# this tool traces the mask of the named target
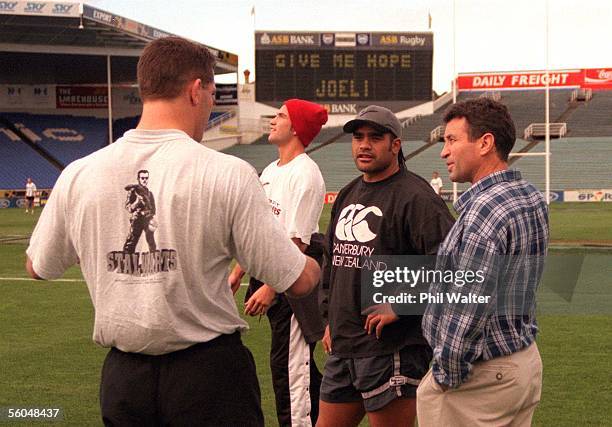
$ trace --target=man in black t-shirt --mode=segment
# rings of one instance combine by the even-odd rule
[[[383,255],[434,255],[454,221],[444,202],[437,196],[427,181],[406,169],[401,151],[401,123],[389,109],[370,105],[344,125],[344,131],[352,134],[352,153],[356,166],[363,173],[341,190],[333,206],[327,236],[321,287],[323,298],[321,307],[328,324],[323,342],[324,349],[329,353],[323,377],[318,427],[357,425],[366,413],[372,426],[405,424],[413,426],[416,415],[416,389],[422,376],[427,372],[432,355],[431,350],[422,336],[420,316],[398,316],[391,311],[363,313],[361,307],[361,268],[376,268],[372,257]]]

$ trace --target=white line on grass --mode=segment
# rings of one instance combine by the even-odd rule
[[[30,281],[45,282],[45,280],[39,280],[30,278],[18,277],[0,277],[0,281]],[[84,282],[84,280],[80,279],[57,279],[48,281],[46,282]]]

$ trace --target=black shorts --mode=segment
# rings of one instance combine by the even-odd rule
[[[432,356],[432,349],[426,345],[408,345],[394,354],[357,358],[341,358],[330,354],[325,365],[320,397],[322,401],[330,403],[344,403],[362,401],[366,411],[371,412],[379,410],[397,398],[415,398],[418,385],[428,370]]]
[[[29,196],[27,197],[26,198],[28,202],[33,202],[34,200],[34,196]]]
[[[264,426],[264,421],[261,406],[261,396],[253,358],[250,352],[241,342],[240,333],[224,335],[205,343],[197,344],[186,349],[159,356],[152,356],[133,353],[126,353],[114,348],[110,350],[103,365],[100,392],[101,413],[105,425],[156,426],[166,425],[181,426],[193,425],[206,426]]]

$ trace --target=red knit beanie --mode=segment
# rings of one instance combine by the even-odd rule
[[[327,110],[318,104],[298,99],[289,99],[284,104],[287,108],[292,125],[299,139],[306,148],[320,131],[322,126],[327,122],[328,117]]]

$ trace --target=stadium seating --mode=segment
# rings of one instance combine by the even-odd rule
[[[42,147],[61,163],[65,166],[75,160],[88,155],[108,144],[108,120],[103,118],[63,115],[51,115],[20,113],[0,113],[1,116],[18,127],[24,126],[33,141]],[[5,132],[0,132],[0,154],[3,166],[0,172],[0,188],[13,188],[17,189],[22,188],[27,177],[31,176],[39,188],[51,188],[59,175],[59,170],[52,165],[38,153],[21,141],[13,141]],[[113,120],[113,140],[120,138],[126,131],[135,127],[139,121],[139,116],[135,116]],[[223,113],[214,111],[211,115],[211,120]]]
[[[610,171],[612,171],[612,137],[602,137],[600,138],[563,138],[551,141],[551,189],[563,190],[576,189],[593,189],[610,188]],[[524,177],[536,185],[539,189],[543,190],[545,186],[544,157],[526,157],[520,159],[513,167],[522,171]],[[543,151],[545,146],[541,143],[535,151]]]
[[[592,99],[588,102],[579,106],[569,119],[568,124],[568,136],[575,137],[591,137],[612,136],[612,91],[594,91]]]
[[[255,140],[250,144],[248,145],[266,145],[268,144],[268,140],[269,134],[267,133],[265,134],[264,134]]]
[[[612,171],[612,137],[600,138],[564,138],[551,140],[551,190],[557,190],[610,188],[610,171]],[[442,147],[441,143],[433,146],[407,162],[409,169],[429,180],[433,171],[438,170],[444,183],[444,190],[449,191],[452,187],[444,161],[439,157]],[[522,157],[510,167],[521,171],[523,177],[531,182],[543,192],[545,188],[545,177],[544,156],[536,157]],[[518,139],[512,152],[517,152],[529,142]],[[421,142],[406,142],[402,145],[405,153]],[[539,144],[532,152],[543,152],[545,144]],[[469,188],[469,184],[458,184],[459,191]]]
[[[248,162],[256,169],[260,174],[269,163],[278,158],[277,150],[276,146],[269,144],[249,144],[247,145],[235,145],[223,151],[224,153],[236,156]]]
[[[122,136],[127,131],[136,127],[140,119],[139,114],[138,116],[128,117],[117,119],[113,121],[113,141],[115,141]],[[216,118],[222,115],[225,112],[217,112],[213,111],[210,116],[209,123],[213,121]]]
[[[325,142],[341,133],[342,133],[342,127],[326,127],[322,128],[318,135],[314,139],[308,147],[313,147]],[[251,145],[256,144],[268,144],[268,140],[269,134],[265,134],[260,137],[251,143]]]
[[[115,141],[121,137],[122,137],[125,132],[136,127],[141,116],[132,116],[134,117],[129,117],[113,120],[113,141]]]
[[[532,123],[541,123],[545,122],[545,92],[542,90],[524,90],[522,91],[501,91],[501,102],[507,106],[514,121],[518,136],[522,135],[525,128]],[[554,122],[562,115],[569,106],[569,102],[572,90],[567,89],[555,89],[550,91],[550,121]],[[466,92],[459,94],[458,101],[480,96],[483,92]]]
[[[403,139],[409,141],[429,141],[430,134],[432,130],[442,123],[442,119],[446,106],[443,106],[437,110],[434,114],[422,116],[409,125],[404,127],[403,132]],[[415,149],[411,147],[409,151],[405,151],[405,154]]]
[[[351,145],[344,143],[333,143],[319,150],[315,151],[311,154],[312,159],[317,163],[321,171],[325,181],[327,191],[337,191],[356,177],[359,173],[356,169],[352,158]]]
[[[551,141],[551,189],[606,188],[610,186],[610,170],[612,170],[612,137],[604,138],[564,138]],[[310,155],[317,163],[324,177],[328,191],[337,191],[359,174],[352,159],[350,145],[342,143],[334,143],[314,152]],[[444,190],[449,192],[452,187],[444,161],[439,157],[443,145],[439,143],[428,148],[407,162],[408,169],[429,180],[433,171],[438,171],[445,185]],[[277,157],[276,146],[258,144],[256,145],[240,145],[232,147],[224,152],[244,159],[260,172]],[[521,171],[523,176],[543,191],[545,187],[544,164],[544,157],[522,157],[511,167]],[[424,141],[403,141],[403,153],[409,153],[424,145]],[[529,143],[519,138],[512,152],[516,152]],[[459,191],[469,188],[469,184],[458,184]],[[539,144],[534,151],[542,151],[545,144]]]
[[[425,150],[415,157],[406,162],[408,169],[418,174],[429,181],[434,171],[438,171],[444,184],[443,191],[450,191],[453,186],[448,176],[447,170],[445,162],[440,156],[441,151],[443,147],[443,143],[437,143]],[[403,150],[405,154],[423,145],[424,143],[420,141],[409,141],[403,143]],[[517,140],[513,152],[520,150],[527,142],[523,140]],[[469,184],[458,184],[459,191],[469,188]],[[540,157],[540,167],[543,167],[543,161]]]
[[[60,171],[52,165],[31,148],[20,141],[13,141],[4,133],[0,131],[0,159],[2,167],[0,169],[0,188],[13,189],[20,189],[25,187],[27,177],[31,177],[38,188],[48,188],[52,187],[59,176]]]
[[[66,165],[99,149],[108,144],[107,136],[108,132],[106,120],[92,117],[79,117],[63,115],[36,115],[20,113],[8,113],[2,115],[14,124],[22,124],[33,132],[40,140],[34,141],[42,147],[63,164]]]

